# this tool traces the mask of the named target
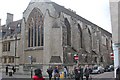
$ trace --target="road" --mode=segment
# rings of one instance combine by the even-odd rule
[[[91,76],[94,78],[114,78],[114,72],[107,72],[100,74],[95,74]]]

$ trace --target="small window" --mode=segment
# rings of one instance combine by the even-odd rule
[[[103,57],[101,57],[100,60],[100,62],[103,62]]]
[[[7,63],[7,59],[8,58],[4,57],[4,63]]]

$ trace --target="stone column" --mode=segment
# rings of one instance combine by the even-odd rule
[[[120,55],[119,57],[120,53],[119,51],[120,49],[120,34],[119,36],[120,32],[120,21],[119,23],[120,19],[119,21],[120,17],[120,14],[119,16],[120,12],[120,8],[119,10],[120,6],[120,0],[110,0],[110,8],[111,16],[112,30],[112,37],[113,43],[114,57],[114,65],[115,69],[114,72],[115,70],[114,75],[115,79],[116,77],[116,70],[118,66],[119,64],[120,66]]]

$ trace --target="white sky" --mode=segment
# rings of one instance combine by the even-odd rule
[[[67,8],[69,8],[75,11],[76,11],[77,14],[86,19],[101,27],[106,30],[110,32],[112,32],[111,29],[110,15],[109,4],[109,0],[51,0]],[[30,1],[31,0],[1,0],[0,3],[0,17],[2,20],[2,25],[5,24],[6,18],[6,13],[10,13],[14,14],[14,21],[18,20],[22,18],[22,14],[23,12],[27,7]]]

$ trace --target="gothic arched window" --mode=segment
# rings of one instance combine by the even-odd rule
[[[92,35],[89,28],[88,28],[89,40],[90,40],[89,43],[90,44],[90,48],[92,48]]]
[[[109,48],[109,42],[107,38],[106,39],[106,45],[107,51]]]
[[[35,47],[40,46],[44,46],[44,40],[43,42],[44,38],[44,33],[43,20],[43,15],[39,9],[38,8],[34,8],[30,14],[27,21],[27,25],[28,33],[27,37],[29,38],[27,38],[28,40],[27,39],[28,47]]]
[[[82,30],[80,25],[78,23],[78,27],[80,36],[80,47],[83,48],[82,43]]]
[[[64,21],[67,31],[67,45],[71,46],[71,29],[70,24],[67,18],[66,17]]]

